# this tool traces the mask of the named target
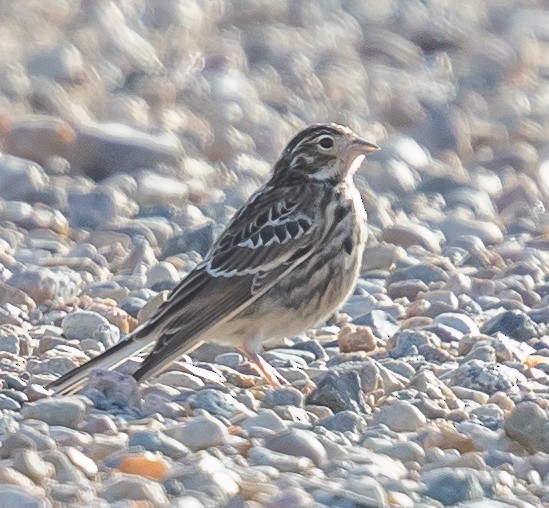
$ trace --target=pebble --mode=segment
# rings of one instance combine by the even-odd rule
[[[306,399],[307,404],[326,406],[336,413],[342,411],[349,410],[357,412],[368,412],[365,398],[362,389],[360,375],[355,371],[330,371],[318,380],[316,389]]]
[[[109,480],[101,489],[98,493],[100,497],[111,504],[121,501],[125,501],[130,500],[148,502],[155,506],[163,506],[168,505],[168,498],[165,491],[161,485],[155,481],[137,475],[120,473]]]
[[[78,396],[67,397],[62,398],[46,399],[41,400],[25,405],[21,413],[24,419],[33,419],[45,422],[49,425],[55,425],[75,428],[83,419],[86,413],[88,407],[88,403],[85,398]]]
[[[418,430],[422,425],[426,423],[426,418],[417,408],[408,402],[403,401],[381,407],[379,412],[374,413],[373,418],[373,423],[386,425],[392,430],[396,432],[413,432]]]
[[[421,478],[425,484],[427,489],[426,493],[429,497],[441,502],[445,505],[450,505],[474,499],[482,499],[484,495],[483,489],[475,471],[464,468],[441,468],[432,471],[428,471],[423,474]]]
[[[509,436],[522,444],[531,453],[538,451],[549,453],[549,415],[534,402],[521,402],[513,409],[504,421],[504,429]]]
[[[227,428],[220,422],[214,418],[205,416],[201,417],[197,417],[187,423],[171,427],[166,430],[167,434],[178,442],[194,451],[222,445],[226,443],[228,438]]]
[[[272,436],[266,436],[265,441],[266,447],[273,451],[284,454],[303,457],[307,457],[313,461],[319,467],[325,463],[327,459],[326,451],[322,445],[315,437],[313,433],[309,431],[298,429],[292,429],[291,431],[277,434]]]

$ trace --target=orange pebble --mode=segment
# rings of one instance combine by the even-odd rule
[[[535,367],[540,364],[542,364],[549,363],[549,358],[536,355],[534,355],[529,357],[523,362],[530,368]]]
[[[144,452],[146,453],[128,455],[122,459],[119,465],[118,470],[125,473],[149,477],[152,479],[158,480],[164,476],[170,469],[169,463],[161,457],[150,452]]]

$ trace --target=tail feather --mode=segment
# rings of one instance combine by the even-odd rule
[[[57,394],[67,395],[77,392],[85,383],[90,373],[94,369],[113,369],[125,362],[131,357],[138,354],[149,346],[153,339],[143,338],[136,339],[133,335],[121,341],[103,353],[82,365],[70,371],[62,376],[58,379],[48,384],[46,388],[53,390]]]

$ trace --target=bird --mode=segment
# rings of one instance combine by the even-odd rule
[[[348,127],[333,123],[309,125],[294,136],[273,166],[270,179],[252,195],[233,217],[203,259],[174,289],[155,314],[111,348],[47,385],[56,394],[73,394],[82,388],[93,369],[113,369],[152,346],[152,350],[132,375],[139,383],[160,373],[180,357],[206,342],[228,345],[239,349],[257,368],[262,377],[273,387],[280,387],[286,380],[260,356],[262,343],[267,339],[287,337],[302,333],[329,318],[354,290],[359,274],[368,233],[367,217],[359,191],[354,183],[353,176],[368,154],[377,150],[379,146],[360,137]]]

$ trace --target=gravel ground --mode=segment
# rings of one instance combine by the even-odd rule
[[[0,507],[179,507],[183,508],[412,507],[524,508],[549,505],[549,82],[549,10],[542,0],[387,1],[123,0],[25,2],[0,1],[0,502]],[[133,359],[119,372],[94,377],[78,396],[50,398],[43,385],[114,344],[154,311],[166,294],[201,258],[233,213],[268,175],[271,165],[289,138],[306,124],[328,120],[345,123],[382,147],[356,176],[372,225],[362,273],[354,295],[331,321],[301,336],[266,343],[266,357],[292,384],[276,391],[266,387],[250,364],[232,349],[206,346],[139,388],[128,374],[139,360]]]

